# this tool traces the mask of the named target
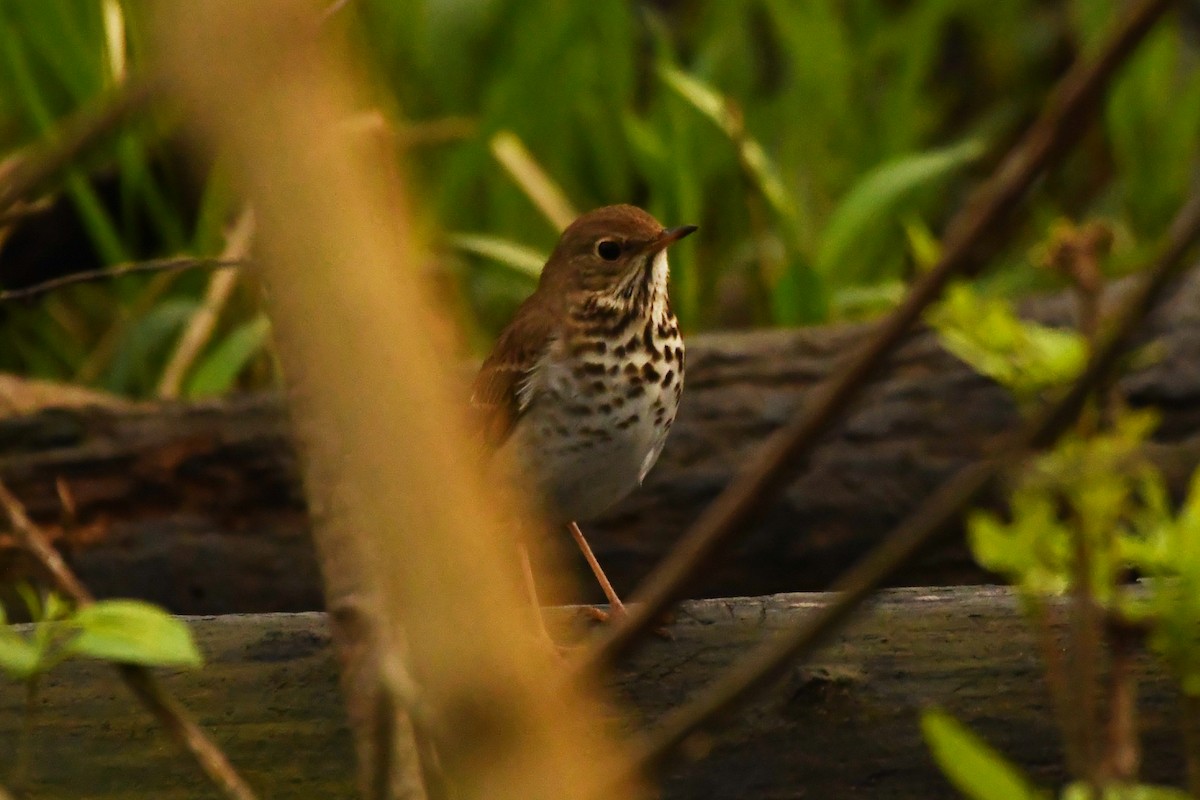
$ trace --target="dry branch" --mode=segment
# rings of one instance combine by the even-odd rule
[[[136,78],[123,84],[111,94],[99,100],[95,106],[86,108],[60,123],[54,135],[46,141],[31,146],[12,157],[0,166],[0,213],[7,213],[15,203],[41,188],[48,181],[149,104],[160,88],[152,79]]]
[[[248,262],[240,258],[226,258],[182,256],[134,262],[72,273],[22,288],[0,291],[0,302],[28,299],[74,284],[111,279],[133,274],[141,274],[186,271],[197,269],[229,269],[243,266]]]

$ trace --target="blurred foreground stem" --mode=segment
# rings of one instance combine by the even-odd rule
[[[360,762],[360,785],[373,797],[421,797],[423,778],[408,728],[410,715],[431,737],[438,767],[456,797],[525,800],[589,798],[624,766],[602,707],[585,689],[554,678],[561,662],[536,648],[516,569],[516,530],[522,517],[477,467],[465,423],[466,388],[451,381],[450,319],[435,312],[399,188],[402,179],[384,137],[345,129],[363,95],[335,32],[288,0],[214,1],[166,6],[157,44],[188,119],[208,143],[221,147],[257,216],[256,249],[303,460],[305,481]]]

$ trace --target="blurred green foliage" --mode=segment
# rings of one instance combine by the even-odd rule
[[[1006,387],[1023,406],[1045,398],[1047,391],[1063,386],[1082,372],[1088,353],[1088,342],[1082,334],[1074,330],[1053,328],[1019,318],[1012,304],[1000,298],[985,297],[968,285],[962,283],[949,286],[942,301],[925,316],[936,331],[944,348],[970,365],[975,371],[992,379]]]
[[[81,608],[73,608],[67,600],[52,592],[43,597],[26,584],[16,586],[33,621],[25,633],[8,624],[4,607],[0,604],[0,671],[16,680],[31,681],[69,658],[82,657],[146,666],[201,667],[203,659],[186,624],[159,607],[139,600],[119,599],[101,600]]]
[[[464,323],[482,349],[529,290],[557,232],[520,180],[498,162],[492,143],[498,135],[515,137],[575,210],[624,201],[642,205],[668,224],[698,223],[703,231],[672,251],[674,305],[688,331],[731,325],[808,324],[871,315],[893,304],[914,272],[937,248],[936,232],[1040,103],[1073,54],[1092,48],[1114,19],[1108,0],[977,2],[970,0],[807,0],[576,3],[556,0],[356,0],[335,11],[324,24],[351,37],[376,77],[374,101],[394,116],[420,212],[429,218],[444,275],[466,297]],[[1045,284],[1028,255],[1054,219],[1104,216],[1117,232],[1115,269],[1134,263],[1174,212],[1200,159],[1200,72],[1194,20],[1171,19],[1157,30],[1131,63],[1107,102],[1099,130],[1037,190],[1013,245],[995,255],[999,268],[980,290],[1012,293]],[[72,379],[139,396],[156,394],[163,367],[202,305],[207,275],[131,277],[62,291],[33,304],[0,306],[0,368],[43,377]],[[217,254],[237,204],[218,168],[192,175],[180,165],[172,116],[164,114],[132,125],[65,175],[61,188],[100,264],[178,253]],[[6,154],[47,136],[61,117],[86,105],[145,61],[143,4],[128,0],[49,0],[0,3],[0,146]],[[254,291],[243,283],[220,312],[214,335],[181,386],[184,394],[207,394],[270,381],[273,369]],[[0,284],[9,248],[0,243]]]
[[[1156,654],[1185,697],[1200,698],[1200,470],[1196,473],[1179,511],[1174,511],[1162,476],[1147,462],[1144,448],[1156,420],[1150,412],[1123,412],[1110,430],[1090,436],[1070,435],[1051,452],[1036,458],[1009,497],[1008,520],[990,512],[974,512],[969,523],[969,541],[977,562],[1007,579],[1018,591],[1034,624],[1044,623],[1044,605],[1050,597],[1079,596],[1081,582],[1087,582],[1083,601],[1106,613],[1106,624],[1140,632],[1148,649]],[[921,722],[926,741],[944,774],[966,797],[989,800],[1050,797],[1046,790],[1033,788],[1017,768],[946,714],[929,710]],[[1190,798],[1190,793],[1163,786],[1111,784],[1098,791],[1078,781],[1065,787],[1060,796],[1066,800],[1100,797]],[[1128,582],[1131,572],[1151,579],[1139,589]]]
[[[1022,771],[970,730],[943,711],[932,709],[922,714],[921,725],[923,735],[938,766],[963,797],[969,800],[1050,800],[1055,794],[1034,784]],[[1066,785],[1057,796],[1063,800],[1195,800],[1192,794],[1173,787],[1147,784],[1123,784],[1098,788],[1081,780]]]
[[[1147,450],[1159,418],[1153,409],[1130,409],[1114,394],[1102,392],[1091,400],[1075,427],[1048,451],[1034,454],[1008,478],[1005,511],[976,510],[967,517],[967,537],[975,562],[1012,584],[1040,641],[1055,643],[1042,651],[1056,708],[1092,716],[1081,721],[1084,736],[1120,727],[1110,720],[1102,725],[1094,707],[1088,712],[1080,698],[1099,695],[1091,658],[1107,657],[1114,682],[1106,687],[1108,715],[1117,716],[1118,696],[1137,697],[1132,675],[1124,673],[1118,688],[1117,650],[1147,649],[1156,654],[1190,704],[1200,697],[1200,469],[1194,472],[1186,495],[1177,503]],[[1053,329],[1019,318],[1011,301],[986,297],[967,286],[957,285],[927,316],[944,346],[976,370],[1008,389],[1026,412],[1070,384],[1082,372],[1095,340],[1077,331]],[[983,800],[1050,797],[1047,791],[1034,787],[1019,770],[952,718],[935,709],[924,714],[921,728],[942,773],[967,797]],[[1103,781],[1101,786],[1073,782],[1059,795],[1066,800],[1090,797],[1188,798],[1194,795],[1167,787],[1126,784],[1090,763],[1072,767]],[[1066,598],[1072,623],[1060,644],[1049,630],[1049,604]],[[1075,277],[1076,301],[1086,305],[1094,299],[1085,268],[1059,263],[1060,277]],[[1191,747],[1188,775],[1195,775],[1198,755]],[[1138,734],[1130,728],[1126,745],[1137,750]],[[1146,580],[1140,587],[1130,580],[1135,576]],[[1082,690],[1073,696],[1066,687]]]

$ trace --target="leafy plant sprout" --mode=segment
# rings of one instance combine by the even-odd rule
[[[114,663],[197,668],[202,665],[202,657],[185,623],[157,606],[138,600],[104,599],[78,609],[56,592],[41,594],[30,585],[22,583],[15,587],[32,621],[24,632],[9,624],[4,607],[0,604],[0,672],[26,684],[26,704],[20,740],[14,755],[8,782],[11,787],[19,787],[24,782],[28,758],[30,733],[36,708],[35,701],[40,678],[66,660],[77,657],[97,659]]]
[[[1073,783],[1062,789],[1062,798],[1109,797],[1185,798],[1200,795],[1200,753],[1196,729],[1200,700],[1200,469],[1178,510],[1173,508],[1162,476],[1143,453],[1158,420],[1153,411],[1129,409],[1111,391],[1095,398],[1091,409],[1053,450],[1033,458],[1010,483],[1007,513],[976,511],[968,519],[968,540],[976,561],[1012,584],[1035,631]],[[967,286],[956,287],[929,317],[945,346],[975,369],[1006,387],[1022,407],[1068,383],[1078,374],[1103,323],[1096,310],[1106,246],[1112,240],[1103,224],[1078,225],[1055,225],[1044,264],[1071,282],[1079,299],[1081,331],[1051,329],[1018,318],[1009,302],[984,297]],[[1178,684],[1184,700],[1183,729],[1190,792],[1140,784],[1134,656],[1143,647],[1153,653]],[[921,725],[937,762],[959,790],[973,799],[1047,797],[999,754],[940,710],[926,712]],[[1054,620],[1066,616],[1066,646],[1061,648],[1053,633]]]

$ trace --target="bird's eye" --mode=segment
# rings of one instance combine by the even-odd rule
[[[621,251],[621,246],[617,241],[609,239],[605,239],[598,242],[596,246],[596,253],[603,259],[607,261],[615,261],[620,257]]]

